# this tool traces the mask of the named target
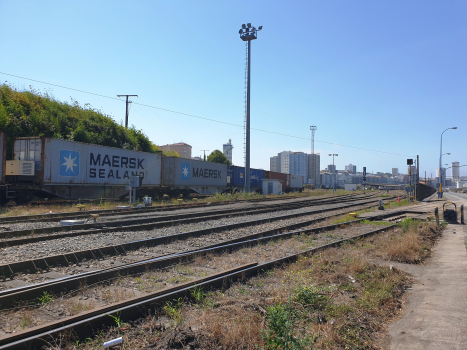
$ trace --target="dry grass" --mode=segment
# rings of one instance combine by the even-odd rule
[[[443,227],[434,223],[426,222],[411,219],[407,219],[398,224],[396,228],[381,235],[375,236],[368,240],[364,248],[375,255],[386,260],[391,260],[406,263],[420,263],[431,256],[431,249],[441,234]]]

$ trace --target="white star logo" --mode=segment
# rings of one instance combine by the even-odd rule
[[[68,158],[64,157],[65,163],[61,164],[66,166],[66,168],[65,172],[67,172],[70,168],[72,172],[73,174],[74,172],[74,168],[72,167],[78,166],[75,163],[75,161],[77,157],[73,158],[71,158],[71,153],[70,153]]]
[[[188,172],[188,168],[186,165],[183,169],[182,174],[186,177],[188,176],[189,170]]]

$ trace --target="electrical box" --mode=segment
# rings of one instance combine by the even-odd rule
[[[10,161],[6,161],[6,166],[5,175],[7,176],[11,175],[34,176],[35,172],[35,162],[33,161],[17,160],[8,160]]]

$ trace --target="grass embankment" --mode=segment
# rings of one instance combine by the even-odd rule
[[[81,344],[68,342],[65,349],[99,349],[104,341],[123,335],[126,349],[144,349],[151,345],[150,349],[176,349],[185,347],[193,349],[380,349],[379,339],[386,331],[387,325],[402,308],[402,295],[412,280],[403,272],[390,266],[375,265],[375,259],[393,259],[400,261],[418,263],[430,256],[432,247],[442,228],[433,224],[408,219],[386,232],[322,252],[313,256],[303,256],[296,263],[272,270],[222,291],[205,291],[199,288],[194,289],[189,300],[175,300],[168,303],[142,321],[123,327],[116,327]]]

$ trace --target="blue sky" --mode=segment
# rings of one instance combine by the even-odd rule
[[[338,170],[351,163],[361,170],[390,172],[393,166],[405,173],[407,156],[420,155],[421,176],[433,174],[438,166],[440,135],[445,128],[457,125],[458,129],[444,133],[443,150],[452,154],[443,158],[443,163],[458,161],[466,165],[467,97],[467,1],[253,1],[249,3],[217,1],[26,1],[0,0],[0,72],[112,97],[118,94],[138,94],[130,109],[130,124],[144,131],[155,144],[163,144],[182,141],[193,146],[193,155],[200,155],[202,150],[222,149],[222,144],[232,139],[234,164],[243,165],[243,128],[171,112],[164,109],[242,126],[244,117],[244,90],[245,46],[238,33],[242,23],[265,26],[252,45],[251,128],[289,135],[285,136],[253,130],[251,136],[251,167],[269,169],[269,157],[285,150],[310,152],[310,125],[316,125],[315,150],[322,154],[321,167],[333,162],[327,153],[339,153],[335,160]],[[76,100],[82,104],[88,103],[110,115],[118,122],[124,119],[125,104],[120,101],[74,91],[0,74],[0,81],[7,81],[18,89],[32,87],[41,91],[48,91],[61,101]],[[137,104],[151,105],[162,109],[145,107]]]

